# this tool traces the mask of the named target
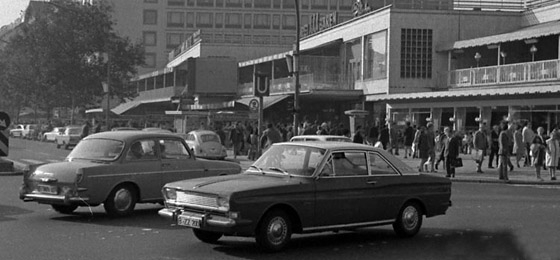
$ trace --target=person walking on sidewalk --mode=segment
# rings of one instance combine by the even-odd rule
[[[447,133],[449,133],[445,142],[445,150],[444,152],[445,156],[446,172],[446,177],[455,177],[455,163],[460,153],[462,146],[462,140],[463,138],[460,132],[452,133],[451,128],[446,127],[446,130],[443,130]]]
[[[438,159],[435,163],[435,169],[438,170],[439,164],[441,162],[443,162],[443,167],[444,171],[446,169],[445,158],[445,145],[446,141],[450,135],[449,130],[450,132],[450,127],[444,127],[439,135],[439,138],[435,138],[437,139],[436,143],[436,147],[440,149],[437,150],[439,150],[437,155]]]
[[[546,148],[546,141],[548,138],[544,133],[544,128],[542,127],[538,127],[537,130],[537,135],[542,141]],[[543,170],[547,170],[546,163],[543,163]]]
[[[556,168],[558,165],[558,159],[560,152],[560,147],[558,139],[558,132],[556,127],[554,127],[551,132],[550,134],[550,138],[546,141],[547,146],[546,153],[546,165],[549,169],[550,174],[551,176],[551,180],[556,180],[555,171],[556,173]]]
[[[509,160],[511,147],[510,144],[511,143],[508,132],[508,127],[507,122],[501,122],[501,128],[502,130],[499,135],[499,148],[498,152],[499,160],[498,164],[499,180],[509,180],[508,175],[508,162]]]
[[[526,156],[524,164],[525,167],[530,166],[531,162],[530,147],[535,137],[535,134],[532,129],[532,125],[531,122],[526,122],[525,126],[523,127],[522,134],[522,141],[525,143],[526,147]]]
[[[482,164],[484,160],[484,157],[488,148],[488,141],[487,137],[485,133],[484,125],[480,123],[479,130],[474,133],[473,142],[473,146],[475,153],[474,157],[477,165],[477,173],[484,173],[481,169]]]
[[[544,139],[540,136],[539,135],[535,135],[532,142],[530,146],[530,152],[532,160],[532,163],[535,167],[537,179],[542,181],[541,174],[541,167],[544,165],[545,161],[546,147]]]
[[[412,146],[414,139],[414,135],[415,135],[413,127],[412,127],[410,122],[407,121],[406,124],[406,128],[404,132],[404,158],[411,157],[412,155]]]
[[[494,168],[493,165],[494,158],[496,158],[496,165],[498,165],[499,160],[498,156],[499,146],[499,135],[501,130],[499,125],[494,125],[490,135],[490,141],[491,139],[490,148],[490,152],[488,164],[488,168]]]
[[[524,158],[524,161],[527,162],[526,156],[526,145],[523,141],[522,129],[521,128],[518,124],[515,124],[514,138],[513,153],[515,154],[516,162],[517,167],[520,168],[520,164],[519,164],[522,158]]]

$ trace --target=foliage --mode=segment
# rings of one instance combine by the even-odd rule
[[[135,92],[126,85],[136,72],[136,66],[143,64],[143,49],[141,45],[132,43],[129,39],[120,36],[113,30],[114,22],[110,19],[111,8],[102,1],[95,5],[85,5],[68,1],[32,2],[26,13],[26,22],[17,28],[18,32],[0,53],[0,94],[5,100],[0,101],[50,111],[55,107],[89,107],[99,102],[104,94],[102,84],[110,77],[111,95],[122,100],[133,96]]]

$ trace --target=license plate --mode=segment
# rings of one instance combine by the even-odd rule
[[[58,194],[58,190],[56,186],[44,185],[38,185],[37,187],[37,191],[41,193],[52,194]]]
[[[178,218],[178,225],[183,226],[185,226],[193,228],[200,228],[202,219],[197,217],[183,215],[179,215]]]

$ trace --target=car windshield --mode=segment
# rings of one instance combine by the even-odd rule
[[[326,153],[326,149],[294,145],[276,145],[269,148],[253,165],[249,170],[267,174],[269,173],[305,176],[312,176],[316,169],[324,159]]]
[[[203,134],[202,136],[201,134],[201,139],[202,143],[211,142],[215,142],[220,143],[220,140],[218,135],[214,134]]]
[[[124,147],[124,143],[121,141],[106,139],[87,139],[79,142],[77,145],[67,157],[66,160],[71,161],[74,159],[99,160],[104,160],[109,161],[114,160],[119,157]]]

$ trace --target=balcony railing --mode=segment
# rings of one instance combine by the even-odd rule
[[[465,69],[450,71],[449,76],[449,85],[456,88],[502,84],[508,84],[536,82],[555,80],[559,80],[560,60],[546,60],[548,61],[543,61],[524,63],[485,67]]]
[[[310,90],[315,90],[319,89],[324,90],[350,90],[351,88],[346,84],[341,84],[340,75],[334,74],[324,74],[320,75],[316,74],[306,74],[300,76],[300,92],[306,92]],[[294,78],[280,78],[271,80],[270,93],[273,94],[294,93]],[[247,95],[252,95],[253,83],[249,81],[249,83],[240,84],[238,90],[238,95],[242,96]]]

